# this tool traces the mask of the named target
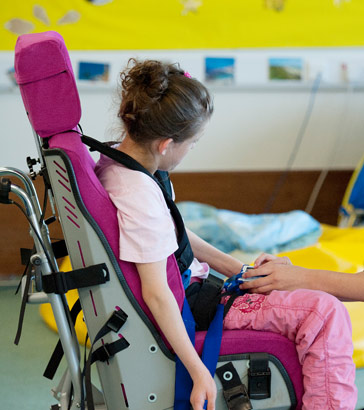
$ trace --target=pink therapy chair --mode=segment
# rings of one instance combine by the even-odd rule
[[[95,343],[95,348],[124,338],[130,346],[104,362],[97,362],[97,366],[102,393],[93,392],[97,408],[118,409],[173,409],[175,366],[174,356],[141,297],[140,282],[134,264],[118,260],[119,239],[116,210],[94,172],[95,163],[77,132],[81,114],[80,102],[69,55],[62,38],[56,31],[19,36],[15,52],[15,71],[26,111],[35,134],[41,158],[47,170],[73,269],[77,269],[105,262],[111,278],[104,284],[79,289],[79,296],[91,342],[116,308],[127,313],[128,318],[120,331],[108,333]],[[294,343],[280,335],[266,332],[240,330],[223,332],[218,367],[231,360],[243,381],[247,383],[247,369],[253,353],[267,354],[271,374],[271,397],[261,400],[252,400],[253,409],[300,409],[302,405],[302,374]],[[58,295],[50,295],[51,301],[68,367],[68,372],[62,379],[58,394],[61,398],[61,408],[68,406],[68,401],[72,402],[71,410],[78,408],[83,390],[78,349],[72,330],[68,330],[67,314],[59,307]],[[180,307],[183,301],[184,291],[174,256],[168,259],[168,281]],[[215,375],[218,392],[216,407],[221,410],[226,408],[220,381]],[[196,349],[200,354],[206,332],[196,332]],[[45,276],[50,273],[46,266],[41,273]]]

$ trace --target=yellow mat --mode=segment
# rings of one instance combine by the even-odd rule
[[[324,269],[352,273],[362,270],[364,265],[364,227],[356,228],[342,228],[326,225],[322,225],[322,234],[317,244],[306,248],[282,253],[290,258],[293,264],[310,268]]]
[[[323,232],[317,244],[306,248],[287,252],[281,254],[289,257],[293,264],[310,268],[323,269],[353,273],[363,270],[364,264],[364,228],[342,228],[322,225]],[[364,327],[361,322],[364,315],[364,303],[360,302],[347,302],[345,304],[349,312],[352,322],[353,327],[354,361],[357,367],[364,367]],[[40,306],[40,314],[45,321],[53,330],[57,331],[51,308],[49,304],[45,304]],[[79,342],[84,344],[86,333],[86,328],[81,312],[76,322],[76,331]],[[67,293],[67,299],[70,306],[72,306],[79,296],[76,290]],[[65,258],[59,269],[66,272],[72,269],[68,258]]]

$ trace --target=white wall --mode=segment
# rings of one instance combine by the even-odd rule
[[[227,87],[211,87],[215,102],[215,113],[201,141],[178,168],[182,171],[257,170],[278,170],[286,167],[308,108],[314,79],[321,73],[320,86],[314,100],[313,110],[297,156],[293,164],[293,169],[318,169],[327,167],[338,169],[353,168],[364,153],[364,56],[363,49],[302,49],[296,50],[253,50],[162,52],[72,52],[71,57],[77,75],[78,60],[111,62],[110,84],[98,84],[80,83],[79,87],[83,112],[81,124],[85,133],[101,140],[114,139],[118,132],[114,120],[116,105],[111,102],[115,96],[115,85],[118,72],[130,56],[150,57],[177,61],[199,79],[204,80],[204,56],[235,56],[237,65],[236,85]],[[0,166],[11,166],[26,170],[25,156],[37,156],[30,127],[27,121],[18,89],[14,87],[3,73],[12,65],[13,54],[2,52],[0,56],[0,119],[1,129]],[[266,75],[266,62],[268,56],[299,56],[305,60],[305,81],[280,84],[269,82]],[[340,68],[344,62],[348,68],[348,77],[343,79]]]

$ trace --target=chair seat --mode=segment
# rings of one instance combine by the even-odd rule
[[[273,356],[281,362],[287,373],[293,385],[298,402],[298,408],[300,408],[303,391],[302,370],[298,358],[296,347],[294,342],[279,334],[264,331],[248,330],[224,330],[223,333],[220,351],[220,359],[224,356],[228,356],[253,353],[266,353]],[[201,354],[205,337],[207,332],[205,331],[196,332],[195,345],[197,352]]]

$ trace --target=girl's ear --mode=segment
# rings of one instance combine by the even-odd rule
[[[161,139],[158,145],[158,150],[159,154],[164,155],[166,154],[170,145],[173,141],[172,137],[167,139]]]

